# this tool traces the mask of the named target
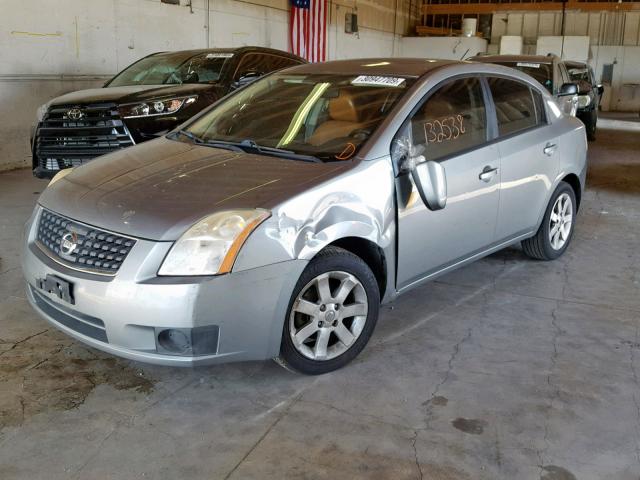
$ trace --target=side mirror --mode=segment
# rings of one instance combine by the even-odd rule
[[[599,96],[602,96],[604,92],[604,86],[601,84],[599,84],[595,86]]]
[[[416,163],[411,172],[412,177],[422,200],[428,209],[434,211],[442,209],[446,206],[447,198],[447,187],[446,176],[444,168],[440,163],[432,161],[425,161],[424,157],[421,156],[415,159]]]
[[[261,77],[263,73],[255,71],[246,72],[242,75],[235,81],[231,85],[233,89],[237,89],[249,84]]]
[[[568,96],[577,95],[578,93],[578,86],[574,83],[564,83],[561,87],[558,96]]]

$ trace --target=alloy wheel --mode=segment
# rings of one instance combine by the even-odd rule
[[[296,350],[306,358],[319,361],[331,360],[346,352],[356,341],[362,332],[367,320],[368,308],[368,300],[364,285],[353,275],[343,271],[330,271],[319,275],[306,284],[293,303],[289,319],[289,330],[292,342]]]
[[[566,193],[562,193],[555,201],[550,217],[549,228],[549,239],[551,246],[554,250],[561,250],[567,242],[571,233],[573,218],[573,207],[571,197]]]

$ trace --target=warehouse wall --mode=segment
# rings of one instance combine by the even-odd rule
[[[288,0],[192,0],[181,0],[182,5],[163,4],[158,0],[49,0],[0,0],[0,90],[0,103],[4,116],[0,124],[0,170],[30,166],[29,130],[34,121],[36,108],[51,98],[69,91],[100,86],[110,76],[136,60],[154,51],[223,46],[257,45],[287,50]],[[417,15],[418,1],[408,0],[330,0],[330,24],[328,36],[328,51],[330,59],[370,56],[392,56],[398,51],[401,35],[411,29]],[[344,19],[347,12],[358,13],[360,32],[356,35],[344,33]],[[210,9],[207,22],[207,4]]]

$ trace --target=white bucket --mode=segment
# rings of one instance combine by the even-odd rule
[[[466,37],[472,37],[476,35],[477,25],[477,18],[464,18],[462,21],[462,35]]]

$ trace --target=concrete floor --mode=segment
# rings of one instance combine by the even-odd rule
[[[589,181],[572,246],[561,260],[549,263],[530,261],[516,248],[505,250],[416,290],[384,309],[370,345],[350,367],[315,379],[290,373],[271,362],[227,365],[193,370],[151,367],[117,359],[83,346],[48,326],[33,313],[25,299],[18,257],[22,226],[45,183],[32,178],[27,170],[0,174],[0,479],[188,479],[203,478],[416,479],[640,479],[640,157],[640,118],[620,115],[601,120],[597,142],[590,144]]]

